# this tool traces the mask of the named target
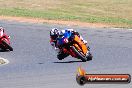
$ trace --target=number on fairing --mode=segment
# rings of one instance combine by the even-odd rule
[[[65,43],[68,43],[68,39],[66,37],[64,40]]]

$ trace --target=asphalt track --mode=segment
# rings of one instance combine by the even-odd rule
[[[87,84],[83,86],[81,86],[77,84],[75,79],[77,68],[81,65],[87,72],[88,73],[92,74],[93,73],[124,73],[131,74],[132,76],[132,30],[124,29],[119,29],[105,28],[107,29],[101,28],[100,29],[94,28],[86,28],[75,26],[70,27],[69,25],[68,28],[73,28],[80,32],[83,36],[88,42],[94,57],[92,61],[86,62],[79,62],[81,61],[74,59],[76,58],[69,57],[62,61],[57,60],[55,51],[52,49],[49,43],[49,29],[53,28],[54,27],[62,28],[62,29],[68,27],[64,25],[42,24],[20,23],[18,22],[1,20],[0,25],[1,25],[7,29],[5,30],[7,34],[11,36],[11,40],[14,51],[12,52],[0,52],[0,57],[7,59],[11,62],[10,63],[5,65],[1,65],[0,68],[0,88],[132,88],[132,83],[128,84]]]

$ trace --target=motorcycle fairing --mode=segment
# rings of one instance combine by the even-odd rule
[[[78,43],[76,44],[75,42],[74,46],[79,50],[83,52],[83,54],[87,55],[86,54],[88,50],[87,47],[77,35],[74,36],[74,41]]]

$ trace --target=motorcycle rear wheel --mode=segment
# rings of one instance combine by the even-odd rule
[[[4,39],[2,42],[4,46],[8,47],[6,48],[9,49],[11,51],[13,51],[13,49]],[[3,47],[5,51],[7,49],[4,47]]]
[[[68,56],[70,55],[63,52],[62,52],[58,54],[57,57],[60,61],[61,60],[67,57]]]

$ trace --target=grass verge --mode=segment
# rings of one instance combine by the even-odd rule
[[[25,0],[22,1],[24,2],[20,2],[20,0],[15,0],[16,2],[17,3],[11,6],[11,7],[7,5],[4,6],[5,2],[6,4],[13,3],[13,1],[9,3],[9,0],[5,1],[2,2],[4,3],[0,5],[0,15],[10,16],[25,17],[39,18],[51,20],[60,20],[73,21],[77,21],[95,23],[103,23],[113,25],[113,27],[123,27],[132,28],[132,16],[131,18],[132,12],[132,5],[130,5],[131,0],[110,0],[112,1],[106,0],[100,0],[102,1],[94,0],[76,0],[78,1],[72,0],[69,1],[65,0],[57,0],[57,2],[50,0],[47,2],[43,2],[45,5],[44,7],[41,0],[40,1],[41,3],[36,2],[36,0],[32,0],[32,2],[28,2]],[[34,7],[34,3],[36,3],[35,5]],[[44,1],[46,1],[47,0],[42,0]],[[123,9],[122,7],[123,5]],[[29,5],[30,4],[32,5]]]

